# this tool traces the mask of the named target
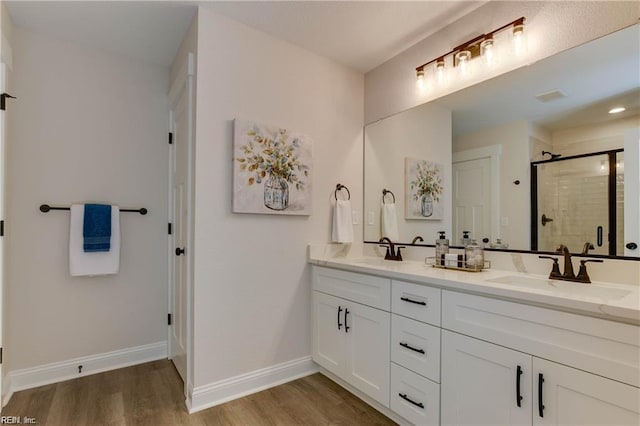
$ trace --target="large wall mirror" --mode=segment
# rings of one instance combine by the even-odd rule
[[[366,242],[376,242],[385,235],[393,241],[409,244],[418,236],[424,238],[422,244],[433,244],[439,231],[445,231],[453,246],[462,246],[464,233],[491,248],[530,251],[553,251],[558,244],[567,245],[572,252],[640,258],[640,165],[640,25],[635,25],[465,89],[365,126],[364,209],[364,234]],[[608,111],[621,105],[627,109],[614,114]]]

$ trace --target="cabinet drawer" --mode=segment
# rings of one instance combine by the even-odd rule
[[[391,351],[391,360],[400,365],[436,382],[440,383],[440,329],[433,326],[400,316],[392,314]]]
[[[419,425],[439,425],[440,398],[439,385],[419,375],[393,363],[391,365],[391,384],[390,407],[393,411],[397,413],[414,424]]]
[[[449,291],[442,291],[442,327],[484,340],[497,343],[501,345],[636,386],[640,386],[640,327],[632,325],[517,303]]]
[[[392,312],[407,317],[423,322],[438,326],[440,325],[441,290],[439,289],[422,285],[393,280],[392,283]]]
[[[327,268],[314,266],[312,270],[313,289],[322,292],[386,311],[390,310],[391,283],[389,279]]]

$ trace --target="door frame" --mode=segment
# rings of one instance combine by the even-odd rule
[[[456,152],[452,153],[452,164],[467,161],[489,158],[491,163],[491,173],[490,184],[491,188],[490,223],[492,238],[496,239],[501,238],[500,225],[500,160],[502,152],[502,144],[497,144],[484,147]]]
[[[195,72],[195,55],[190,51],[185,61],[181,67],[172,83],[168,94],[169,116],[169,131],[172,135],[174,131],[173,111],[182,94],[186,91],[188,99],[187,103],[188,127],[186,134],[188,164],[187,165],[187,225],[185,257],[186,277],[186,329],[187,343],[186,347],[187,375],[184,385],[184,394],[189,406],[189,390],[193,388],[193,293],[193,195],[194,181],[193,171],[194,149],[194,102],[193,83]],[[173,232],[168,235],[167,243],[168,269],[167,290],[168,294],[167,303],[168,313],[172,315],[174,275],[173,277],[174,241]],[[174,224],[173,207],[173,165],[175,157],[175,144],[169,143],[168,176],[168,198],[167,211],[168,223]],[[167,353],[169,357],[172,353],[171,342],[172,325],[167,325]]]
[[[530,180],[531,232],[531,251],[539,251],[538,218],[538,171],[537,167],[545,164],[590,157],[607,155],[609,161],[608,184],[608,193],[607,197],[608,207],[608,217],[607,221],[608,225],[609,235],[607,239],[608,249],[608,254],[603,256],[616,256],[617,242],[616,192],[616,157],[617,153],[624,152],[624,148],[619,148],[608,150],[582,154],[531,162],[530,165]]]

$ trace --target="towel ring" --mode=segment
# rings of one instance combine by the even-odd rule
[[[349,189],[345,186],[339,183],[339,184],[336,185],[336,188],[334,192],[334,196],[337,202],[338,199],[337,196],[338,191],[344,189],[347,191],[348,197],[347,199],[350,200],[350,193]]]
[[[386,204],[385,200],[385,196],[388,194],[392,195],[393,203],[394,205],[396,201],[394,193],[392,191],[385,189],[383,189],[382,192],[382,200],[383,204]]]

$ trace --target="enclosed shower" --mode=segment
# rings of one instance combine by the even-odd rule
[[[573,252],[608,255],[620,255],[624,253],[624,151],[621,149],[535,162],[531,162],[531,219],[531,238],[532,250],[545,251],[555,251],[560,244],[564,244]]]

